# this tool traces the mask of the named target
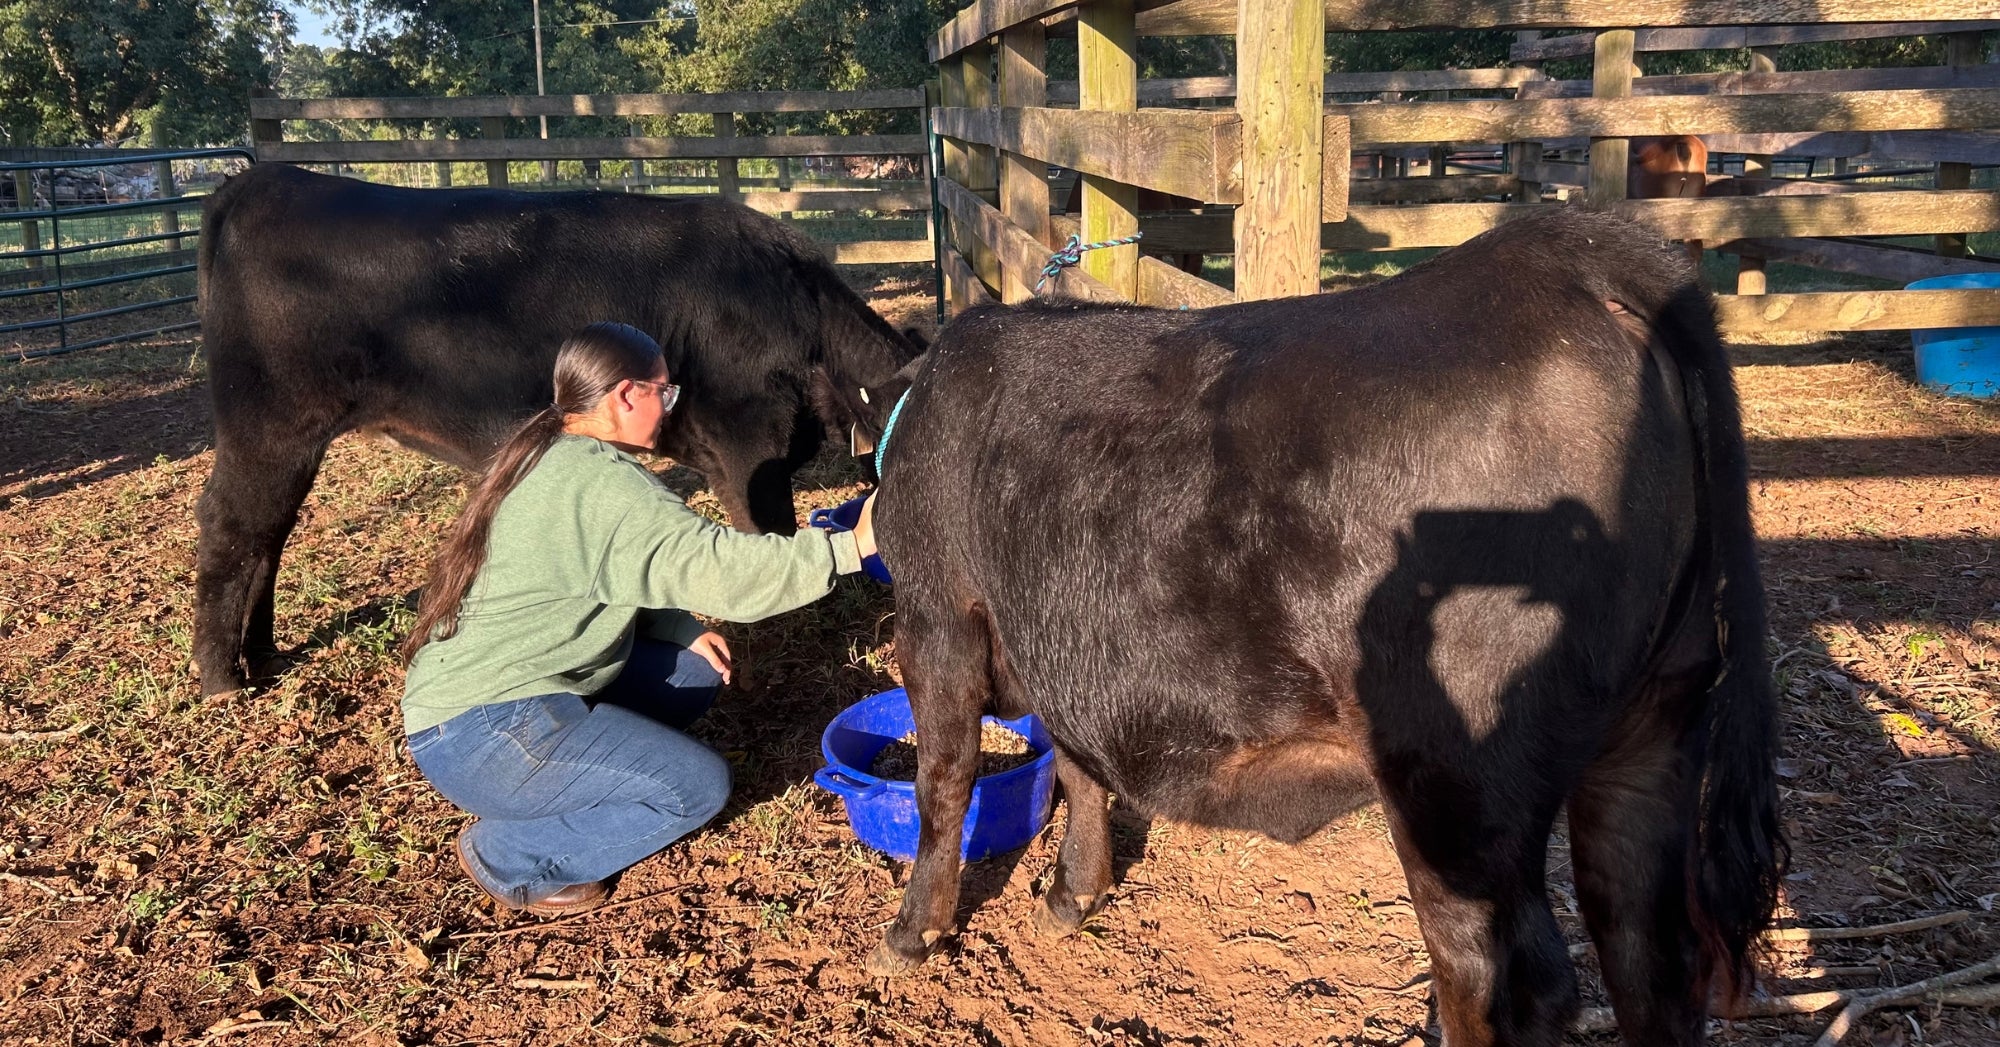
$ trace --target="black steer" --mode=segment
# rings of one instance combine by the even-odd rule
[[[812,242],[772,219],[715,198],[674,199],[621,194],[400,189],[263,163],[231,179],[206,203],[199,266],[200,305],[214,407],[216,460],[200,501],[194,653],[205,694],[241,687],[251,666],[274,654],[273,587],[281,552],[331,439],[347,430],[372,430],[464,468],[478,469],[508,431],[551,397],[553,356],[564,337],[594,320],[624,321],[654,335],[684,396],[659,435],[658,450],[704,473],[737,528],[788,533],[795,528],[790,476],[822,444],[823,425],[877,429],[879,405],[863,405],[858,387],[885,379],[917,351],[845,285]]]
[[[1773,774],[1777,734],[1737,402],[1708,301],[1685,263],[1634,224],[1570,211],[1509,223],[1388,282],[1345,293],[1181,312],[1061,303],[975,310],[954,322],[920,363],[889,447],[875,521],[884,558],[896,579],[897,647],[920,738],[920,848],[899,914],[868,965],[882,975],[914,967],[953,925],[958,893],[958,838],[977,758],[980,711],[1040,714],[1053,738],[1070,820],[1038,925],[1058,934],[1078,927],[1111,888],[1107,790],[1144,813],[1298,841],[1373,798],[1384,804],[1431,957],[1441,1020],[1450,1045],[1556,1044],[1577,1006],[1574,974],[1544,892],[1551,821],[1567,805],[1577,890],[1625,1038],[1636,1044],[1690,1044],[1700,1039],[1711,988],[1745,985],[1750,943],[1769,918],[1784,857]]]

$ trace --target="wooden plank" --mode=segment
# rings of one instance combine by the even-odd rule
[[[2000,28],[2000,21],[1965,22],[1898,22],[1883,23],[1776,25],[1752,24],[1711,28],[1662,27],[1637,29],[1636,49],[1641,52],[1708,50],[1734,50],[1787,44],[1936,35],[1949,32]],[[1518,43],[1510,49],[1510,61],[1541,61],[1585,56],[1592,52],[1591,33],[1585,33]]]
[[[1237,203],[1241,200],[1238,176],[1239,127],[1235,113],[1226,111],[1150,109],[1127,112],[1004,107],[994,110],[939,108],[933,118],[937,134],[988,144],[1089,175],[1213,203]]]
[[[250,125],[251,146],[262,160],[265,150],[283,141],[282,121],[275,117],[257,113],[258,105],[272,102],[270,88],[252,86],[249,99],[252,110]]]
[[[1137,51],[1133,0],[1098,0],[1078,9],[1079,110],[1118,113],[1130,120],[1137,105]],[[1074,165],[1082,177],[1082,236],[1085,242],[1103,242],[1127,237],[1138,231],[1137,207],[1138,181],[1128,177],[1106,177],[1083,165]],[[1103,281],[1128,302],[1137,298],[1137,263],[1140,253],[1136,245],[1124,245],[1086,252],[1081,267],[1091,277]],[[1108,142],[1078,142],[1088,152],[1101,152]],[[1156,158],[1133,157],[1145,166],[1165,166]],[[1212,163],[1207,171],[1195,170],[1215,181]]]
[[[255,97],[251,98],[252,119],[444,119],[553,116],[632,116],[745,112],[806,112],[918,108],[924,104],[921,88],[858,91],[759,91],[694,94],[637,94],[308,99]]]
[[[1517,165],[1519,176],[1522,180],[1545,184],[1549,183],[1573,186],[1582,186],[1588,184],[1588,164],[1541,160],[1527,162]]]
[[[1621,28],[1596,35],[1593,65],[1593,99],[1622,99],[1631,97],[1631,85],[1634,78],[1634,33]],[[1587,197],[1594,204],[1600,205],[1626,197],[1629,141],[1621,137],[1592,137],[1589,147],[1589,174]],[[1513,138],[1531,136],[1507,136]]]
[[[826,245],[836,264],[873,264],[916,263],[931,264],[934,260],[934,246],[929,240],[889,240],[830,243]]]
[[[1931,277],[1972,273],[2000,273],[2000,264],[1961,258],[1941,257],[1925,252],[1826,239],[1792,239],[1755,238],[1729,241],[1712,246],[1719,252],[1793,263],[1823,270],[1869,276],[1904,284]]]
[[[1243,301],[1314,294],[1319,290],[1321,264],[1317,220],[1323,208],[1324,122],[1320,87],[1325,61],[1322,0],[1238,0],[1237,73],[1239,90],[1238,111],[1242,121],[1243,203],[1234,211],[1235,296]]]
[[[712,138],[610,138],[512,139],[496,142],[477,139],[279,143],[258,148],[261,160],[295,163],[364,163],[375,162],[588,159],[749,158],[787,156],[921,155],[926,149],[922,135],[822,136],[744,136],[727,142]]]
[[[1710,176],[1703,196],[1719,197],[1732,196],[1817,196],[1856,193],[1874,193],[1899,191],[1898,187],[1847,182],[1830,182],[1791,178],[1741,177]]]
[[[1322,81],[1325,94],[1375,94],[1391,91],[1407,93],[1476,90],[1511,90],[1529,81],[1546,79],[1539,71],[1517,68],[1454,70],[1423,70],[1326,74]],[[1139,105],[1146,106],[1188,100],[1233,98],[1237,95],[1234,75],[1140,80],[1138,90]],[[1048,86],[1050,104],[1073,105],[1078,100],[1076,81],[1051,81]]]
[[[1896,330],[2000,325],[2000,290],[1906,290],[1871,292],[1832,292],[1743,296],[1715,296],[1718,325],[1728,334],[1776,331],[1835,331]]]
[[[1076,4],[1079,0],[977,0],[971,5],[963,9],[949,22],[932,35],[927,48],[930,62],[936,63],[984,40],[1031,21],[1036,21]]]
[[[1706,133],[1700,135],[1712,153],[1761,153],[1777,156],[1804,156],[1845,158],[1866,157],[1924,162],[1954,161],[1978,164],[2000,163],[2000,134],[1978,131],[1879,131],[1875,132],[1797,132],[1760,134]]]
[[[955,218],[963,220],[978,238],[1002,258],[1004,267],[1014,269],[1040,268],[1048,263],[1049,250],[1012,223],[997,209],[955,182],[941,179],[938,184],[940,202]],[[1091,277],[1079,267],[1070,267],[1043,289],[1043,294],[1057,294],[1094,301],[1120,302],[1129,300],[1105,284]]]
[[[2000,92],[1982,89],[1948,89],[1932,91],[1836,92],[1815,94],[1450,101],[1384,105],[1344,104],[1328,106],[1326,111],[1350,116],[1357,146],[1410,143],[1497,143],[1577,137],[1620,137],[1700,133],[1707,142],[1712,135],[1747,132],[1817,132],[1992,128],[2000,125]]]
[[[2000,88],[2000,66],[1976,65],[1968,68],[1932,67],[1821,70],[1782,72],[1733,72],[1637,77],[1633,83],[1633,96],[1784,94],[1889,90],[1986,89]],[[1588,97],[1592,86],[1589,80],[1541,80],[1526,81],[1517,88],[1517,98],[1528,99]]]
[[[790,212],[829,211],[838,212],[860,211],[893,212],[927,211],[931,205],[928,193],[912,191],[841,190],[837,191],[757,192],[743,194],[741,203],[761,212],[780,214]]]
[[[1045,32],[1038,22],[1009,29],[1003,33],[998,51],[998,100],[1001,105],[1020,108],[1044,107],[1047,93]],[[1007,219],[1043,245],[1048,247],[1051,199],[1046,162],[1008,150],[999,155],[1000,208]],[[1037,269],[1003,269],[1002,298],[1011,304],[1030,299]]]
[[[1138,304],[1151,307],[1178,309],[1196,309],[1231,303],[1235,300],[1229,291],[1198,276],[1188,273],[1156,257],[1142,257],[1139,262],[1139,287]]]
[[[946,303],[948,312],[953,315],[970,307],[991,304],[996,301],[973,274],[970,266],[952,244],[945,244],[941,252],[942,258],[941,267],[945,276],[948,295]]]
[[[1963,227],[1979,231],[2000,230],[2000,190],[1933,191],[1916,190],[1845,196],[1659,199],[1618,201],[1609,210],[1656,226],[1665,239],[1727,240],[1766,237],[1897,236],[1930,234],[1943,227]],[[1393,250],[1453,246],[1501,223],[1539,212],[1551,204],[1460,203],[1398,206],[1354,206],[1345,221],[1323,225],[1322,248],[1331,251]],[[1147,219],[1144,225],[1148,248],[1163,253],[1184,252],[1227,253],[1230,242],[1229,219],[1218,215],[1174,215]]]
[[[1320,197],[1322,222],[1339,221],[1345,218],[1350,199],[1350,186],[1353,164],[1350,129],[1346,118],[1334,115],[1323,115],[1321,121]]]
[[[1398,203],[1434,203],[1467,200],[1513,192],[1518,180],[1516,176],[1503,174],[1475,174],[1416,179],[1363,179],[1350,182],[1347,192],[1350,203],[1370,205]],[[1328,166],[1333,167],[1333,157],[1329,155]],[[1338,216],[1326,220],[1339,221]]]
[[[1324,17],[1326,30],[1359,32],[1436,29],[1574,29],[1671,25],[1714,26],[1889,22],[1918,20],[1971,21],[1992,16],[1991,0],[1916,0],[1907,4],[1886,0],[1479,0],[1411,0],[1390,5],[1374,0],[1325,0]],[[1141,36],[1227,35],[1237,32],[1234,0],[1183,0],[1139,14],[1137,22]]]

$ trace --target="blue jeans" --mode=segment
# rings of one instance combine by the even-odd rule
[[[407,737],[411,755],[422,773],[450,802],[480,819],[465,828],[459,844],[474,875],[489,892],[521,908],[541,901],[566,886],[602,880],[655,853],[714,818],[727,800],[731,783],[728,763],[718,754],[680,731],[707,711],[720,688],[720,677],[704,658],[678,646],[639,639],[625,668],[611,686],[588,699],[561,692],[477,707]]]

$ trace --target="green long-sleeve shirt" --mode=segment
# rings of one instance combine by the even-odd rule
[[[629,655],[635,632],[685,645],[704,631],[689,611],[746,623],[805,605],[830,591],[835,576],[860,569],[855,536],[809,528],[791,536],[742,534],[723,528],[692,511],[634,458],[595,438],[560,436],[502,501],[491,522],[487,559],[462,602],[455,635],[426,643],[409,666],[402,705],[406,732],[420,731],[480,705],[557,692],[593,694],[615,679]]]

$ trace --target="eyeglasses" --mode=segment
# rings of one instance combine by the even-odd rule
[[[645,380],[634,380],[634,385],[650,387],[657,392],[660,398],[663,412],[670,412],[677,403],[680,395],[680,387],[675,384]]]

